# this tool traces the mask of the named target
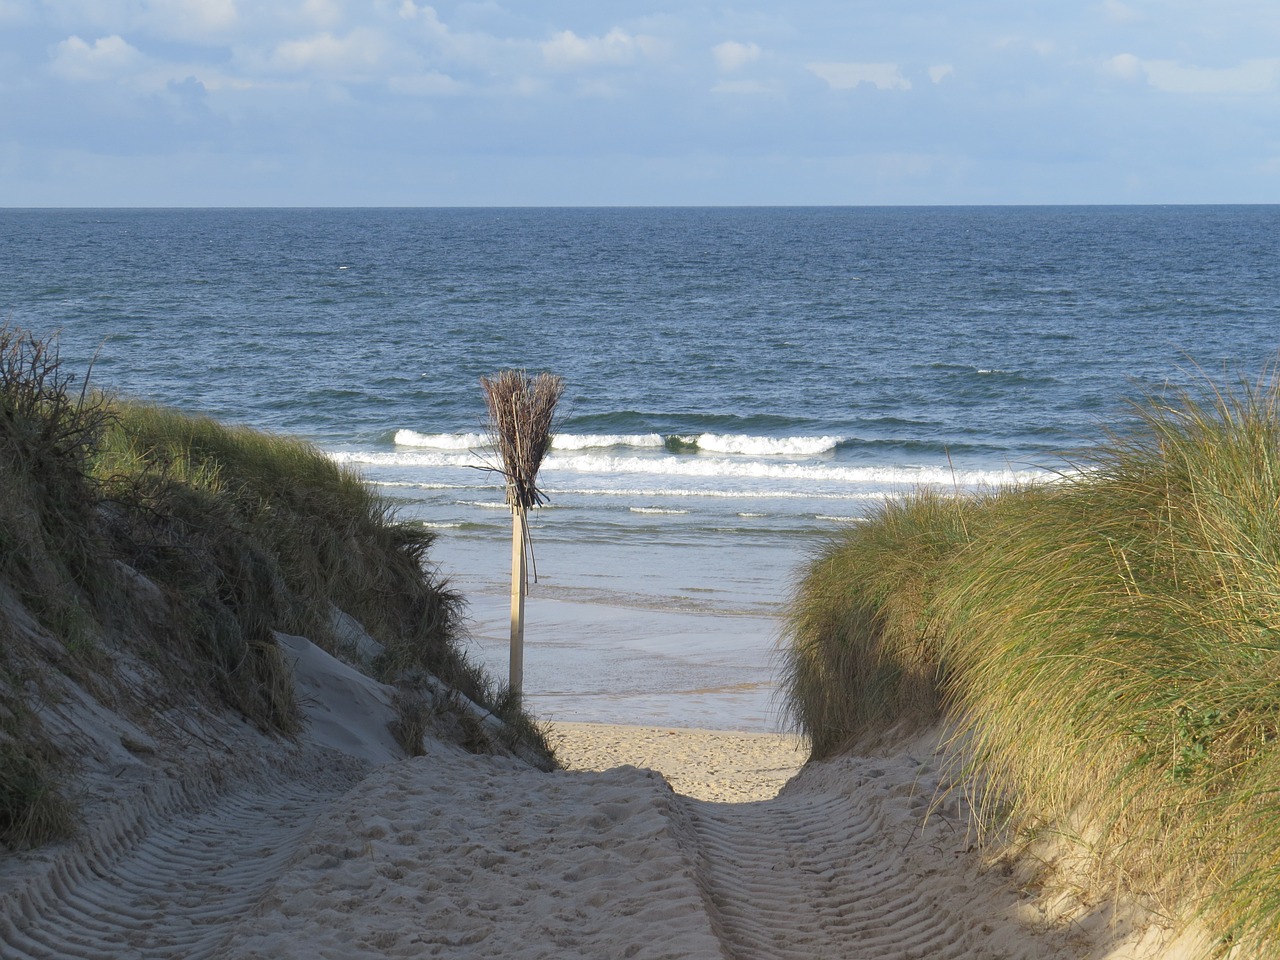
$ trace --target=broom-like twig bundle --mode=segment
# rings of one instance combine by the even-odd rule
[[[523,511],[547,501],[536,485],[537,473],[550,446],[555,408],[564,391],[563,377],[545,372],[529,377],[524,371],[504,370],[490,377],[482,377],[480,381],[485,393],[489,416],[491,440],[501,459],[500,471],[506,479],[508,503],[515,509]]]

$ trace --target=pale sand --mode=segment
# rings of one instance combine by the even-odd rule
[[[1025,871],[992,869],[973,841],[964,800],[939,794],[945,766],[928,736],[884,756],[852,756],[803,768],[795,739],[768,735],[556,724],[570,771],[542,772],[513,758],[476,756],[431,738],[422,757],[398,760],[387,732],[389,691],[298,638],[280,638],[294,663],[310,726],[302,743],[292,749],[213,719],[183,729],[184,771],[160,771],[120,752],[121,742],[149,736],[82,698],[61,700],[62,722],[102,745],[103,765],[84,785],[102,799],[86,809],[91,821],[80,841],[0,861],[0,955],[6,960],[128,957],[237,960],[412,957],[501,958],[720,958],[724,960],[917,957],[1062,959],[1183,958],[1185,945],[1163,944],[1164,932],[1108,907],[1045,902]]]
[[[677,793],[702,800],[725,802],[748,802],[772,798],[800,770],[808,756],[807,742],[799,736],[643,726],[628,726],[557,721],[548,725],[558,756],[567,769],[581,771],[602,771],[627,764],[652,769],[661,773]]]

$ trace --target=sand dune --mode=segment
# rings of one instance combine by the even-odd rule
[[[941,763],[927,737],[887,756],[848,757],[802,769],[794,739],[779,736],[559,724],[570,770],[546,774],[512,758],[473,755],[435,740],[418,759],[388,760],[386,692],[303,642],[292,642],[302,689],[312,691],[310,715],[315,736],[273,763],[204,787],[125,793],[77,842],[7,859],[0,867],[0,956],[7,958],[373,958],[377,957],[704,958],[1100,958],[1180,956],[1157,928],[1127,928],[1108,911],[1051,915],[1015,874],[990,867],[973,843],[964,802],[938,794]]]

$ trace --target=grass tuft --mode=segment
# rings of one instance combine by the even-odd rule
[[[22,849],[69,836],[74,832],[74,810],[61,791],[55,760],[44,743],[7,741],[0,741],[0,846],[12,849]]]

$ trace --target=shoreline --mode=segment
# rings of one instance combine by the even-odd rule
[[[568,772],[601,772],[626,765],[660,772],[676,792],[698,800],[726,803],[744,803],[771,799],[800,771],[808,757],[807,740],[794,734],[715,730],[639,724],[632,725],[559,721],[546,721],[549,737],[562,764]]]

